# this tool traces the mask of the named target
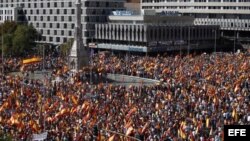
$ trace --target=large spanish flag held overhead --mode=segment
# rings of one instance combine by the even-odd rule
[[[39,57],[32,57],[34,58],[25,59],[21,62],[24,64],[30,64],[40,62],[43,60]]]

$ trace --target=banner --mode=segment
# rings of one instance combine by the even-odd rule
[[[48,134],[47,132],[43,132],[45,133],[37,134],[33,134],[33,137],[32,141],[42,141],[46,139]]]

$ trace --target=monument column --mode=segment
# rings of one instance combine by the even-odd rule
[[[87,48],[83,46],[82,28],[81,19],[81,0],[76,0],[75,5],[75,29],[74,42],[71,49],[69,57],[69,65],[72,70],[74,70],[78,71],[78,70],[83,68],[83,67],[88,65],[89,61],[88,57]]]

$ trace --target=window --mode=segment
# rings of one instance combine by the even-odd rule
[[[56,42],[60,42],[60,38],[58,37],[56,37]]]

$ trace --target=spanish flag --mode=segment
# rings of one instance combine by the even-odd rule
[[[78,102],[78,100],[76,96],[72,95],[71,97],[72,103],[76,105]]]
[[[141,133],[143,134],[145,132],[149,125],[149,122],[147,122],[143,127]]]
[[[234,108],[232,112],[232,116],[236,122],[237,120],[238,122],[238,114],[235,108]]]
[[[126,132],[126,134],[124,135],[129,136],[133,131],[133,127],[131,125]]]
[[[34,63],[41,62],[42,59],[38,57],[32,57],[34,58],[24,59],[22,63],[25,64],[30,64]]]
[[[184,131],[181,129],[179,129],[178,132],[179,136],[183,139],[186,139],[186,135]]]
[[[126,116],[127,118],[131,116],[133,113],[137,111],[137,108],[135,107],[131,109]]]
[[[180,127],[178,131],[179,135],[182,139],[186,139],[186,137],[187,137],[185,132],[184,131],[184,130],[186,123],[185,121],[182,121]]]
[[[208,123],[210,123],[210,119],[208,118],[206,118],[206,126],[208,129],[210,124]]]
[[[114,135],[110,137],[109,137],[108,141],[114,141],[115,135]]]

